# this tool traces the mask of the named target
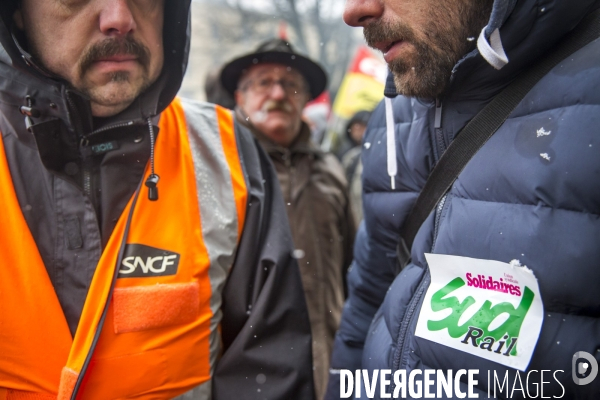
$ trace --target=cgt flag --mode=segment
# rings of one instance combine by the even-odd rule
[[[359,47],[347,73],[343,80],[335,100],[333,110],[336,115],[344,119],[350,119],[357,111],[364,110],[372,110],[382,100],[387,72],[387,67],[385,63],[374,55],[366,46]]]

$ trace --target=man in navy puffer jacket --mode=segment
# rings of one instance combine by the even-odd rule
[[[346,384],[350,379],[344,370],[366,369],[371,379],[374,371],[391,370],[386,394],[401,386],[398,371],[439,370],[429,391],[437,396],[438,376],[465,369],[479,369],[472,392],[482,398],[493,397],[495,388],[497,398],[529,398],[600,399],[600,376],[587,385],[576,384],[572,374],[581,379],[589,377],[600,358],[600,40],[593,41],[558,64],[524,98],[502,126],[469,162],[454,184],[421,227],[411,249],[412,261],[396,277],[398,232],[437,161],[460,130],[507,85],[549,51],[586,18],[598,18],[600,0],[347,0],[344,18],[349,25],[362,26],[368,43],[383,52],[391,72],[386,89],[386,98],[371,117],[363,145],[363,195],[365,219],[356,237],[354,260],[348,275],[349,295],[336,338],[326,399],[347,398],[349,388],[340,389],[340,376]],[[455,307],[462,329],[460,337],[450,337],[450,326],[427,335],[422,330],[449,316],[447,306],[432,310],[434,301],[473,301],[491,296],[489,305],[515,294],[512,311],[524,305],[526,284],[505,274],[513,270],[533,278],[532,295],[542,306],[530,305],[519,321],[518,337],[485,335],[503,323],[503,316],[479,330],[465,322],[474,311]],[[443,270],[467,284],[454,292],[432,292]],[[460,279],[455,256],[467,257],[482,269]],[[467,391],[468,374],[459,376],[457,391],[441,391],[442,398],[457,398]],[[363,381],[358,398],[382,398],[380,381],[368,396]],[[587,352],[587,362],[572,362],[575,352]],[[412,374],[416,380],[426,384],[423,374]],[[503,390],[495,383],[494,377],[506,382]],[[418,393],[406,393],[407,398],[419,398]],[[507,280],[498,281],[501,272]]]

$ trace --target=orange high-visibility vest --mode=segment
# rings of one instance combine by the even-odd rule
[[[64,315],[17,199],[0,137],[0,320],[0,400],[82,399],[115,399],[129,397],[144,399],[171,398],[209,381],[220,346],[219,332],[221,291],[230,268],[244,223],[247,198],[247,187],[238,152],[231,111],[210,105],[176,100],[161,115],[155,153],[156,172],[160,174],[160,197],[158,201],[149,201],[144,187],[138,196],[134,195],[123,212],[102,254],[91,283],[75,337],[71,337]]]

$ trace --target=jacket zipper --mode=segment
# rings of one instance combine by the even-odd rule
[[[432,251],[435,247],[439,229],[439,225],[441,220],[442,213],[447,199],[447,194],[442,197],[436,208],[436,213],[434,227],[434,232],[433,243],[431,247]]]
[[[443,133],[443,129],[441,128],[442,124],[442,114],[443,108],[442,101],[438,98],[436,98],[435,118],[434,123],[435,135],[436,139],[437,159],[436,161],[439,160],[445,150],[446,146]]]
[[[409,306],[403,318],[397,341],[396,352],[394,358],[392,367],[394,372],[404,366],[402,361],[408,349],[406,342],[407,331],[413,320],[416,309],[426,289],[430,283],[430,276],[429,269],[427,268],[409,304]],[[438,161],[446,148],[446,144],[444,138],[442,126],[442,101],[436,97],[436,104],[434,125],[436,140],[436,148],[438,155]],[[436,208],[435,224],[434,231],[434,243],[431,248],[435,245],[442,213],[444,207],[446,202],[446,194],[440,201]]]
[[[95,202],[91,195],[92,191],[91,170],[90,163],[86,157],[82,161],[82,186],[84,194],[88,197],[95,207]],[[79,116],[76,111],[77,109],[70,95],[67,95],[66,98],[71,110],[71,113],[73,117],[73,128],[77,135],[77,130],[80,125],[80,120]],[[86,136],[80,133],[80,146],[84,147],[88,145],[88,140]]]
[[[92,190],[91,185],[91,170],[88,166],[87,164],[88,164],[87,160],[86,160],[83,170],[83,190],[85,195],[91,198],[91,194]]]
[[[434,123],[438,156],[437,162],[441,157],[447,147],[443,132],[442,125],[442,115],[443,107],[442,102],[440,98],[436,98],[436,102],[435,119]],[[441,218],[442,212],[446,202],[447,194],[442,197],[436,208],[436,212],[434,228],[434,232],[433,243],[431,249],[433,249],[435,245],[438,233],[439,225]]]
[[[402,322],[398,337],[395,356],[394,357],[392,368],[395,371],[403,367],[402,360],[407,350],[405,337],[409,326],[411,325],[415,311],[426,288],[430,282],[429,270],[426,269],[423,277],[412,298]]]
[[[97,129],[90,133],[87,137],[88,138],[99,133],[114,129],[124,127],[131,126],[135,123],[132,121],[126,121],[128,122],[124,122],[118,123],[104,127]]]

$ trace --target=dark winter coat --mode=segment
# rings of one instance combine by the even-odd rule
[[[387,169],[385,106],[380,105],[370,120],[363,151],[363,193],[365,221],[359,229],[355,243],[355,259],[348,276],[350,295],[345,307],[332,358],[333,369],[434,369],[479,369],[477,390],[480,398],[487,398],[488,371],[496,371],[501,377],[508,370],[510,386],[514,383],[516,370],[415,336],[415,327],[431,275],[423,253],[435,253],[506,262],[516,259],[533,270],[538,280],[545,312],[542,327],[528,370],[564,370],[557,374],[560,384],[547,374],[543,396],[562,396],[571,399],[591,399],[600,397],[600,378],[588,386],[576,386],[571,378],[573,354],[584,350],[600,360],[600,217],[600,40],[596,40],[563,61],[540,81],[513,112],[504,124],[467,165],[443,200],[422,226],[412,247],[412,262],[396,277],[396,248],[399,230],[431,171],[457,132],[521,71],[536,61],[600,4],[597,0],[570,2],[562,0],[519,0],[499,31],[510,62],[500,70],[492,69],[476,50],[457,63],[448,89],[440,99],[442,115],[441,124],[435,125],[436,101],[398,96],[393,101],[394,129],[398,170],[393,191]],[[339,398],[339,374],[334,370],[330,377],[327,399]],[[496,21],[500,10],[510,2],[497,0],[494,6]],[[540,128],[550,135],[535,135]],[[521,398],[522,392],[516,391],[513,398]],[[528,390],[535,394],[531,380]]]
[[[148,119],[156,125],[162,112],[172,101],[180,86],[186,66],[189,46],[189,0],[169,1],[165,9],[164,40],[166,57],[162,73],[158,80],[121,113],[106,119],[92,119],[89,101],[60,78],[44,71],[24,48],[24,39],[17,34],[17,43],[11,34],[12,20],[7,1],[0,6],[0,129],[17,197],[59,300],[72,334],[76,331],[83,306],[95,267],[120,214],[141,180],[150,155]],[[235,261],[223,292],[221,331],[224,349],[214,372],[212,394],[214,399],[232,399],[244,393],[273,398],[313,398],[310,327],[297,264],[291,256],[293,249],[283,202],[273,167],[248,130],[236,124],[236,138],[248,189],[248,210]],[[32,129],[28,131],[20,107],[28,105],[28,98],[34,110]],[[117,150],[96,154],[89,149],[93,144],[113,142]],[[187,394],[185,398],[206,398],[206,392]],[[254,378],[262,372],[269,380],[263,385]],[[0,254],[0,268],[11,268],[2,264]]]
[[[330,359],[335,333],[339,326],[344,298],[343,275],[352,260],[352,244],[356,230],[350,208],[347,185],[342,167],[334,155],[320,150],[310,141],[310,130],[307,124],[302,123],[300,132],[292,144],[287,148],[276,145],[262,133],[248,125],[273,162],[286,206],[307,303],[313,340],[312,348],[315,390],[318,399],[322,399],[326,390]],[[238,109],[237,116],[239,122],[247,123]]]

